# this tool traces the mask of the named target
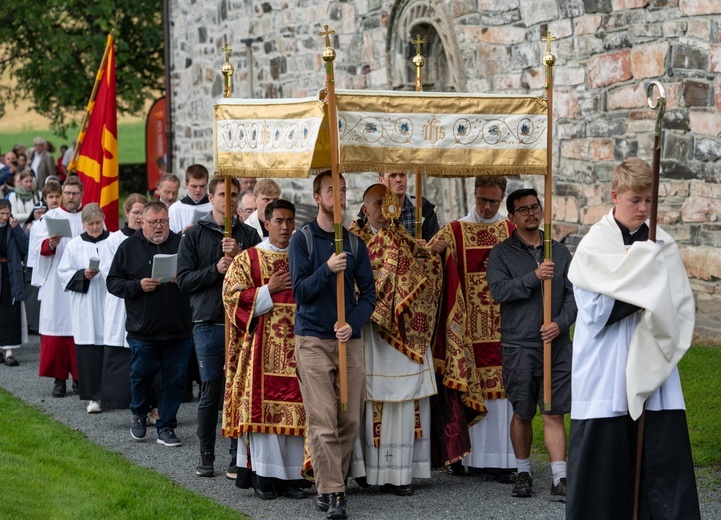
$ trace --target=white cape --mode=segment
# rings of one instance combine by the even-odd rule
[[[642,308],[640,320],[634,331],[629,345],[626,366],[626,388],[629,413],[634,420],[641,416],[646,398],[663,385],[691,344],[695,320],[695,307],[689,282],[676,244],[672,237],[658,227],[656,244],[649,241],[636,242],[630,246],[624,245],[621,233],[611,211],[592,227],[579,245],[569,269],[568,277],[575,287],[626,302]],[[602,325],[590,333],[594,336],[600,334]]]

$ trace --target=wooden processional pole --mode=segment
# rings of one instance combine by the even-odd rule
[[[556,39],[549,30],[542,39],[547,45],[546,53],[543,58],[546,78],[545,87],[547,102],[547,162],[544,189],[544,260],[552,260],[551,247],[552,199],[552,163],[553,141],[553,68],[556,62],[556,58],[551,52],[551,42]],[[551,411],[551,342],[544,342],[543,355],[543,363],[544,411]],[[543,283],[543,290],[544,326],[550,325],[552,318],[552,279],[545,279]]]
[[[422,225],[423,221],[422,210],[422,198],[423,188],[420,169],[415,169],[415,199],[416,203],[415,214],[415,239],[422,239]],[[424,58],[421,53],[421,44],[427,42],[417,35],[415,40],[411,43],[416,45],[416,54],[412,61],[416,71],[415,92],[423,92],[422,79],[422,68],[425,62]]]
[[[234,73],[234,68],[228,60],[233,50],[228,46],[227,39],[222,50],[225,54],[225,62],[221,69],[224,79],[223,97],[228,98],[232,96],[232,76]],[[232,237],[232,214],[230,210],[232,205],[232,185],[230,175],[224,178],[225,190],[224,210],[225,214],[224,233],[225,237]],[[224,313],[225,317],[225,366],[227,367],[228,355],[230,343],[230,319],[227,313]],[[225,256],[231,256],[227,252]]]
[[[333,211],[334,215],[335,253],[339,256],[343,251],[343,238],[340,178],[339,169],[339,149],[338,118],[335,91],[333,61],[337,55],[331,46],[330,37],[336,32],[328,29],[328,25],[324,25],[324,31],[319,33],[319,36],[325,36],[326,46],[322,54],[322,58],[325,63],[326,73],[326,101],[328,112],[329,135],[334,206]],[[346,343],[338,340],[339,381],[340,389],[340,407],[344,412],[348,407],[347,367]],[[345,326],[345,302],[344,271],[336,273],[337,322],[339,328]]]
[[[655,128],[652,169],[652,198],[649,219],[649,229],[648,240],[655,242],[656,240],[658,205],[658,198],[660,170],[661,143],[663,118],[666,106],[666,96],[665,89],[659,81],[652,81],[647,88],[647,101],[650,108],[658,111]],[[639,516],[641,471],[645,429],[645,409],[638,419],[636,460],[634,488],[633,520],[637,520]],[[653,100],[654,87],[658,88],[658,97]]]

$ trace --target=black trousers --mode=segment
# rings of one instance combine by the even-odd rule
[[[638,423],[627,416],[584,420],[572,420],[569,443],[566,518],[572,520],[623,520],[632,518],[633,512]],[[642,464],[639,515],[640,519],[667,520],[700,519],[700,511],[685,410],[665,410],[661,411],[646,411]]]

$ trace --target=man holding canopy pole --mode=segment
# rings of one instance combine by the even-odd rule
[[[318,495],[315,499],[316,508],[328,512],[328,518],[346,518],[345,480],[350,465],[352,450],[358,434],[365,397],[365,378],[364,345],[361,332],[375,308],[375,282],[366,246],[362,240],[342,228],[342,254],[334,253],[334,204],[345,207],[346,180],[340,177],[340,193],[334,198],[332,172],[326,169],[313,180],[313,196],[318,208],[318,217],[291,238],[289,249],[289,258],[293,295],[296,302],[295,327],[297,374],[306,411],[311,460]],[[347,343],[347,410],[340,407],[340,375],[339,344]],[[344,285],[345,325],[338,327],[342,317],[337,318],[336,293],[336,273],[343,273]],[[356,299],[355,286],[359,291]]]

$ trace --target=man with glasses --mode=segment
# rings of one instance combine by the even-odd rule
[[[241,192],[239,196],[239,206],[237,212],[241,222],[245,222],[257,209],[256,200],[252,190],[247,190]]]
[[[158,397],[159,417],[156,421],[157,443],[171,447],[182,446],[174,431],[177,426],[177,414],[185,389],[185,375],[192,344],[191,335],[191,311],[188,295],[181,292],[174,277],[168,282],[152,277],[152,266],[156,255],[177,255],[181,236],[170,231],[167,206],[158,200],[144,205],[141,228],[119,246],[111,265],[107,278],[107,288],[110,293],[125,300],[127,341],[131,349],[130,372],[132,425],[131,436],[136,442],[145,439],[153,379],[159,370],[161,375],[161,388]]]
[[[461,414],[451,420],[446,416],[441,421],[456,423],[459,438],[447,437],[439,440],[446,448],[446,461],[457,461],[448,465],[448,472],[453,475],[464,475],[467,467],[472,471],[493,474],[499,481],[508,482],[512,480],[516,465],[509,434],[512,409],[506,397],[503,383],[500,353],[500,317],[498,304],[491,299],[486,278],[486,268],[491,249],[498,243],[509,237],[514,228],[513,224],[502,217],[499,211],[507,185],[506,178],[501,176],[484,176],[475,179],[474,188],[475,203],[468,215],[443,227],[428,246],[435,251],[448,248],[452,261],[445,263],[444,283],[446,295],[456,290],[463,299],[466,309],[465,332],[471,343],[474,359],[467,361],[475,368],[472,380],[484,402],[488,414],[468,429],[467,418]],[[457,394],[439,385],[439,399],[450,400],[457,399]],[[434,414],[440,414],[451,406],[434,406]],[[471,454],[460,460],[469,449]]]
[[[539,406],[543,417],[545,445],[550,457],[553,476],[551,500],[565,501],[566,489],[566,434],[563,416],[571,411],[571,372],[572,344],[568,330],[575,321],[577,311],[572,286],[567,277],[571,256],[567,248],[556,241],[551,242],[551,260],[544,260],[543,234],[541,230],[542,208],[536,191],[532,189],[520,189],[510,194],[507,199],[509,218],[516,228],[510,237],[493,248],[488,263],[487,271],[488,283],[493,299],[500,304],[501,320],[501,355],[503,363],[503,378],[507,396],[513,407],[513,415],[510,431],[518,469],[518,474],[512,490],[512,497],[531,497],[533,493],[530,454],[532,438],[532,420]],[[543,410],[543,342],[552,342],[552,356],[551,365],[552,381],[551,410]],[[550,279],[552,288],[551,323],[544,326],[543,295],[543,282]]]
[[[59,279],[57,269],[67,244],[71,239],[82,233],[81,210],[84,186],[77,176],[71,176],[66,180],[62,190],[62,202],[60,207],[50,209],[40,221],[33,225],[33,235],[30,247],[34,260],[31,284],[40,288],[39,295],[40,302],[39,332],[41,336],[39,371],[39,376],[54,378],[52,397],[64,397],[66,393],[66,381],[70,373],[73,380],[72,389],[77,392],[78,377],[70,311],[70,293],[65,291]],[[52,219],[69,221],[72,236],[66,237],[48,233],[47,222]]]

